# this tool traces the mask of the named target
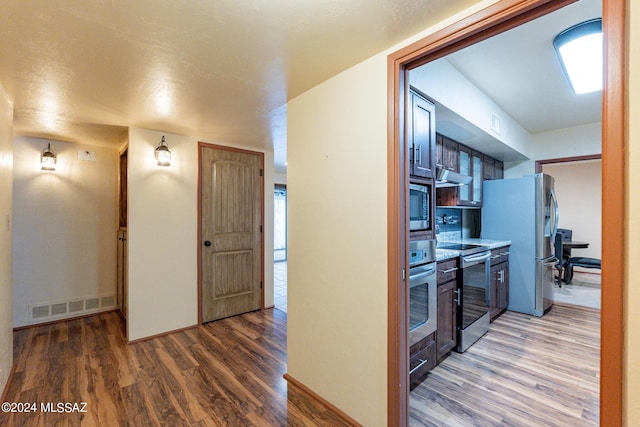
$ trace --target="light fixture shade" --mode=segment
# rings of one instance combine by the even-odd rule
[[[162,136],[162,140],[155,150],[155,157],[159,166],[170,166],[171,158],[171,152],[168,146],[165,141],[165,136]]]
[[[49,143],[47,147],[43,150],[40,158],[41,168],[43,170],[54,171],[56,168],[57,158],[55,154],[51,149],[51,144]]]
[[[561,63],[563,70],[576,94],[584,94],[601,90],[603,86],[603,53],[602,20],[598,18],[580,23],[565,30],[556,36],[553,43]]]

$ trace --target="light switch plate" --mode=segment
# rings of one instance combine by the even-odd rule
[[[79,160],[91,161],[95,161],[96,159],[96,153],[92,151],[80,150],[78,150],[77,155]]]

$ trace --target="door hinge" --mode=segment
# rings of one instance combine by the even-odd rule
[[[263,232],[263,227],[264,226],[260,225],[260,232]]]
[[[406,271],[403,267],[402,272],[402,280],[405,281],[406,279]]]
[[[260,176],[263,176],[263,169],[260,169]]]
[[[263,283],[264,282],[260,281],[260,289],[264,288],[263,287]]]

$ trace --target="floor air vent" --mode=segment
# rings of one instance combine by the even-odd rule
[[[48,320],[54,320],[102,311],[116,308],[116,300],[115,295],[103,295],[80,299],[74,299],[70,301],[58,301],[30,306],[30,312],[32,323],[37,323]]]
[[[44,305],[42,306],[38,306],[32,307],[32,318],[34,319],[45,318],[50,316],[49,313],[49,305]]]

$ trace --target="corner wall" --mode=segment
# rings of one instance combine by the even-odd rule
[[[11,228],[12,217],[13,149],[12,133],[13,119],[13,109],[4,90],[0,85],[0,395],[3,392],[13,365],[12,297],[13,290],[12,273],[12,235]]]
[[[13,248],[13,314],[15,327],[44,322],[115,308],[116,276],[117,187],[118,151],[114,148],[91,146],[26,137],[16,137],[14,141]],[[62,314],[40,317],[32,317],[32,307],[49,305],[55,303],[65,307],[71,301],[80,301],[81,310],[68,306]],[[39,161],[41,152],[50,142],[58,158],[56,171],[41,171]],[[95,153],[95,160],[79,160],[78,151]],[[95,308],[86,301],[101,297]],[[109,296],[115,297],[109,305]]]
[[[198,223],[198,141],[229,145],[219,142],[212,142],[192,137],[136,128],[131,128],[129,132],[128,167],[128,298],[128,340],[135,340],[174,330],[196,325],[198,321]],[[272,193],[274,176],[273,152],[264,152],[265,172],[264,176],[265,194],[264,279],[265,307],[273,306],[273,200]],[[153,152],[164,135],[172,153],[171,167],[157,167]],[[258,151],[264,151],[248,147],[238,147]]]
[[[287,195],[288,199],[288,374],[332,403],[364,425],[377,426],[386,424],[387,374],[387,146],[386,133],[387,129],[386,56],[380,54],[319,85],[288,103]]]

